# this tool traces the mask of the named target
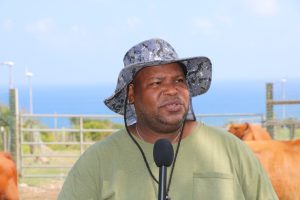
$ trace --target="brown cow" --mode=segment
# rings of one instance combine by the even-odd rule
[[[246,123],[241,123],[243,124],[230,124],[228,130],[228,131],[236,136],[242,140],[270,140],[272,139],[269,133],[263,128],[259,125]]]
[[[273,186],[280,200],[300,200],[300,192],[299,188],[300,184],[300,139],[297,140],[289,141],[263,140],[259,141],[244,141],[253,151],[260,161],[267,172],[269,176]]]
[[[9,154],[4,152],[0,152],[0,200],[18,200],[19,198],[17,182],[17,173],[16,166],[12,158]]]

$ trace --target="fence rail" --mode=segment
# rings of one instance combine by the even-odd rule
[[[91,140],[90,136],[98,134],[105,135],[116,131],[119,129],[114,127],[104,128],[95,127],[87,128],[84,126],[88,120],[107,120],[123,124],[122,116],[118,115],[93,115],[71,114],[33,114],[19,113],[18,93],[16,89],[10,89],[10,103],[11,119],[7,131],[0,127],[0,134],[4,149],[8,149],[17,162],[17,167],[22,177],[35,178],[50,178],[65,177],[69,168],[85,150],[89,146],[94,143],[95,139]],[[291,139],[296,132],[299,133],[299,120],[291,121],[291,119],[287,120],[286,117],[282,117],[282,120],[277,120],[275,114],[273,106],[278,106],[276,107],[294,104],[300,104],[300,100],[286,100],[278,101],[273,99],[273,84],[267,82],[266,89],[266,113],[265,118],[262,113],[249,113],[209,114],[196,114],[198,120],[210,125],[223,127],[227,124],[233,122],[250,122],[259,123],[267,127],[268,131],[273,137],[278,127],[282,126],[289,130]],[[50,133],[53,137],[50,141],[44,138]],[[48,173],[41,170],[56,170]],[[41,169],[38,174],[36,171]],[[75,127],[73,123],[77,123]]]
[[[85,150],[89,146],[96,142],[92,141],[86,141],[86,134],[92,133],[97,134],[112,133],[118,130],[118,128],[85,128],[85,124],[90,120],[106,120],[113,121],[116,119],[121,121],[122,117],[121,115],[97,115],[47,114],[20,114],[20,154],[19,163],[21,177],[26,178],[64,178],[73,164]],[[233,121],[254,120],[258,123],[263,123],[264,119],[263,114],[257,113],[233,113],[229,114],[197,114],[196,119],[202,121],[219,118],[222,123],[217,123],[217,126],[224,126],[225,124]],[[45,141],[40,137],[44,134],[53,134],[59,138],[54,141]],[[41,122],[46,119],[47,126],[41,127],[35,123],[36,121]],[[54,150],[50,147],[51,145],[62,146],[60,151],[58,150]],[[71,119],[76,119],[77,124],[67,124]],[[65,126],[58,127],[61,119]],[[63,150],[64,148],[68,149],[72,149],[70,152]],[[72,137],[67,134],[73,134]],[[54,128],[48,128],[52,126]]]
[[[61,114],[20,114],[20,154],[19,163],[21,177],[26,178],[64,178],[67,172],[78,158],[82,154],[86,148],[94,143],[93,141],[85,141],[85,135],[91,132],[95,134],[111,133],[119,130],[115,128],[84,128],[85,120],[110,120],[121,118],[121,115],[83,115]],[[41,137],[42,134],[53,134],[61,136],[60,140],[50,141],[43,141]],[[65,124],[68,127],[57,127],[57,122],[63,119],[64,123],[68,122],[71,118],[76,119],[78,123],[77,126]],[[62,146],[62,148],[69,147],[73,147],[70,149],[76,149],[70,152],[72,153],[62,151],[54,150],[50,148],[51,145]],[[47,120],[47,119],[53,119],[56,124],[53,129]],[[47,126],[40,127],[40,124],[36,124],[37,121],[43,123],[46,121]],[[68,134],[76,135],[75,139],[69,140]],[[49,174],[56,170],[54,174]]]

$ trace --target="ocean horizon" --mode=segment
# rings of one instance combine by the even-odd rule
[[[104,105],[103,101],[112,94],[115,88],[115,84],[95,84],[93,85],[78,85],[56,86],[32,86],[33,102],[33,114],[94,114],[92,115],[115,114]],[[193,109],[196,114],[219,114],[242,113],[248,113],[265,114],[266,83],[262,81],[250,81],[243,80],[239,81],[217,81],[213,82],[209,91],[202,95],[192,98]],[[300,91],[298,88],[300,84],[300,80],[290,80],[285,83],[284,94],[286,100],[292,99],[295,100],[300,99]],[[18,87],[19,99],[19,109],[23,112],[28,113],[29,107],[29,90],[28,86]],[[286,113],[286,117],[300,117],[300,105],[290,105],[284,107]],[[273,85],[274,89],[274,100],[282,100],[283,94],[282,85],[278,82]],[[8,90],[0,85],[0,104],[8,104]],[[282,111],[283,106],[275,106],[276,115],[280,116]]]

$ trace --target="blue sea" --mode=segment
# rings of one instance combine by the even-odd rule
[[[57,86],[45,86],[33,85],[33,113],[38,114],[115,114],[104,105],[103,100],[112,94],[115,88],[115,84],[100,84],[98,85],[79,85]],[[217,81],[213,82],[209,91],[203,95],[193,98],[193,106],[196,114],[217,114],[240,113],[252,113],[265,114],[266,82],[259,80],[248,81],[246,80],[238,81]],[[282,101],[283,95],[286,100],[291,99],[300,100],[300,80],[288,80],[283,87],[279,81],[274,83],[274,99]],[[27,113],[29,109],[29,90],[28,86],[18,87],[20,110]],[[286,117],[300,117],[300,105],[289,105],[284,108]],[[0,85],[0,104],[8,104],[8,88]],[[280,117],[282,110],[282,106],[276,106],[275,110]]]

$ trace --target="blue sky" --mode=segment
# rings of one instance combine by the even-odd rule
[[[18,87],[26,84],[25,69],[33,73],[32,84],[37,85],[78,85],[115,83],[118,74],[123,65],[122,60],[125,53],[130,47],[139,42],[154,37],[160,37],[170,42],[176,50],[180,57],[200,56],[207,56],[213,61],[213,80],[252,80],[277,81],[283,78],[290,79],[300,79],[300,2],[296,0],[230,0],[224,1],[218,0],[204,1],[194,0],[176,1],[166,0],[162,1],[156,0],[147,1],[135,0],[130,1],[112,0],[53,0],[49,1],[41,0],[28,0],[24,1],[10,0],[0,0],[0,62],[13,61],[16,65],[12,68],[14,85]],[[0,65],[0,85],[8,85],[8,67]]]

